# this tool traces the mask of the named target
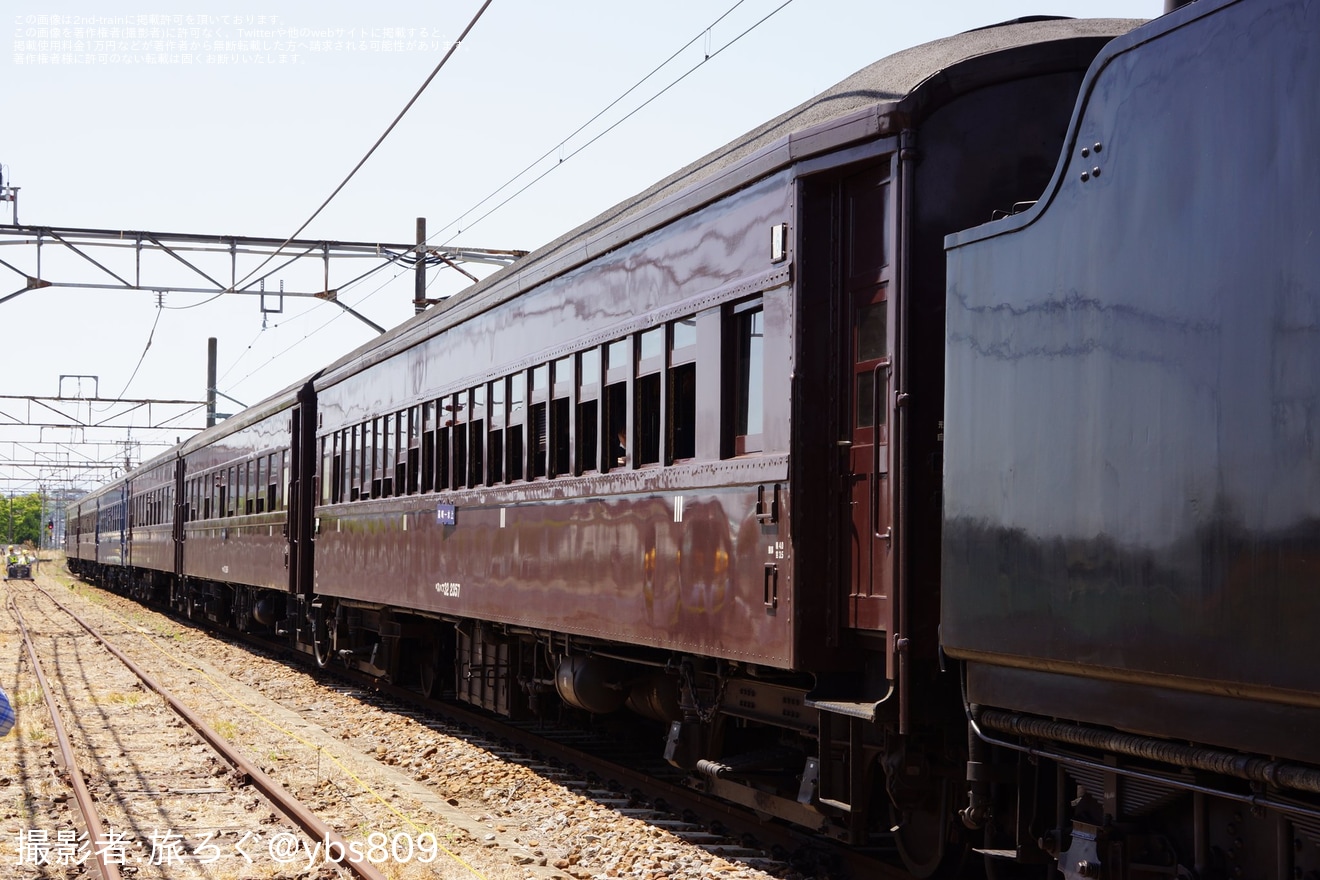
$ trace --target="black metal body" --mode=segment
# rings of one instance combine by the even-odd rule
[[[1100,830],[1060,859],[1066,876],[1122,876],[1130,858],[1109,850],[1124,822],[1167,837],[1179,863],[1204,873],[1244,866],[1255,876],[1297,876],[1316,868],[1317,789],[1276,777],[1258,777],[1253,792],[1265,802],[1295,802],[1235,823],[1248,776],[1224,771],[1139,783],[1159,793],[1132,800],[1119,767],[1171,772],[1187,758],[1149,762],[1163,739],[1210,751],[1313,767],[1320,759],[1320,644],[1311,633],[1320,582],[1320,464],[1314,440],[1320,401],[1320,185],[1309,167],[1319,147],[1320,9],[1315,3],[1199,1],[1110,44],[1089,74],[1055,178],[1038,205],[1023,214],[949,238],[943,641],[948,656],[965,661],[967,699],[995,719],[984,733],[1000,742],[1028,729],[1061,738],[1033,743],[1043,754],[1095,742],[1089,759],[1110,769],[1063,763],[1102,808],[1087,820]],[[1095,730],[1069,736],[1026,717],[1064,718]],[[1202,785],[1224,796],[1195,800],[1182,783]],[[1148,804],[1159,797],[1177,804],[1162,813]],[[1108,727],[1149,739],[1101,736]],[[1082,861],[1107,872],[1083,873]]]

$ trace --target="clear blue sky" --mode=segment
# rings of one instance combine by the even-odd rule
[[[20,186],[19,219],[24,224],[287,237],[319,206],[393,119],[479,7],[480,0],[375,4],[270,0],[265,3],[19,2],[3,13],[7,37],[0,63],[4,88],[0,159],[9,182]],[[747,0],[706,35],[702,32],[734,3],[494,0],[472,34],[377,153],[302,236],[337,240],[410,241],[419,215],[437,233],[556,144],[695,36],[703,36],[648,84],[563,150],[564,155],[779,7],[783,0]],[[886,54],[956,32],[1029,14],[1150,18],[1162,13],[1162,0],[1039,0],[1029,5],[1001,0],[955,0],[917,4],[863,0],[795,0],[633,117],[474,227],[469,214],[457,242],[475,247],[531,249]],[[47,290],[30,292],[0,306],[6,341],[0,395],[55,395],[61,374],[97,374],[102,396],[199,399],[204,395],[206,338],[219,338],[221,391],[251,404],[373,337],[371,329],[328,304],[294,299],[263,328],[256,299],[167,293],[160,314],[153,292]],[[411,316],[412,276],[381,287],[388,273],[345,292],[345,300],[387,328]],[[17,443],[37,439],[36,432],[0,426],[0,490],[24,491],[43,475],[5,466]],[[43,259],[46,277],[83,279],[79,269],[50,250]],[[5,246],[0,258],[27,269],[32,251]],[[22,287],[22,280],[0,266],[0,296]],[[0,410],[23,417],[24,406],[0,400]],[[88,432],[89,440],[122,437],[118,432]],[[48,428],[43,440],[76,439]]]

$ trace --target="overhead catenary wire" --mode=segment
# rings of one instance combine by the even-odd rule
[[[164,307],[162,302],[158,302],[156,314],[146,342],[139,358],[129,378],[116,398],[123,398],[137,375],[153,342],[155,331],[157,327]],[[103,411],[109,407],[109,406],[99,409],[94,411]]]
[[[551,166],[464,227],[469,229],[474,225],[506,205],[564,163],[595,143],[689,77],[707,63],[737,43],[792,3],[794,0],[784,0],[780,4],[761,17],[731,39],[713,51],[706,49],[701,60],[669,82],[657,92],[581,145],[560,158],[559,162]],[[685,51],[700,40],[707,37],[711,30],[744,4],[747,0],[738,0],[732,6],[671,54],[662,62],[579,126],[569,135],[557,143],[521,171],[456,218],[426,238],[428,243],[446,230],[454,227],[467,215],[488,202],[506,189],[538,164],[564,147],[575,137],[607,113],[671,63]],[[340,311],[317,327],[311,330],[282,350],[273,355],[261,365],[232,384],[236,386],[250,378],[263,368],[294,349],[341,318],[345,312]],[[400,272],[352,304],[357,306],[366,301],[404,273]],[[222,379],[235,369],[251,348],[251,344],[227,369]],[[401,254],[395,263],[407,263],[415,261],[411,254]],[[307,224],[303,225],[290,239],[295,238]],[[262,267],[258,266],[245,280]],[[341,287],[340,294],[344,290],[352,284]],[[453,236],[444,243],[452,242]],[[468,29],[475,23],[475,17]],[[357,283],[363,279],[354,279]]]
[[[273,252],[255,268],[233,286],[237,288],[257,273],[303,232],[343,189],[370,158],[416,102],[463,42],[494,0],[485,0],[482,5],[430,74],[366,153],[334,190],[312,214]]]
[[[503,200],[464,227],[469,229],[488,217],[600,139],[672,89],[705,64],[729,48],[791,4],[793,0],[785,1],[713,52],[707,50],[700,61],[622,117],[578,147]],[[739,1],[701,32],[593,117],[508,181],[453,221],[439,228],[434,235],[428,237],[428,242],[446,230],[455,227],[470,213],[489,201],[546,158],[566,146],[569,141],[650,78],[698,40],[709,34],[711,29],[740,6],[745,0]],[[448,244],[464,230],[459,228],[444,244]]]
[[[580,125],[571,133],[534,160],[491,193],[465,211],[452,221],[436,230],[428,239],[433,238],[448,229],[458,224],[465,216],[478,209],[526,174],[547,158],[563,148],[571,140],[607,113],[672,62],[676,58],[700,39],[709,34],[711,30],[743,4],[747,0],[739,0],[713,22],[671,54],[667,58],[600,110]]]

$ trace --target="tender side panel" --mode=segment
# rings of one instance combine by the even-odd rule
[[[947,653],[974,661],[971,699],[1198,740],[1209,717],[1236,731],[1231,742],[1288,757],[1316,751],[1298,736],[1253,738],[1259,706],[1291,707],[1313,730],[1320,699],[1320,645],[1311,626],[1320,610],[1320,254],[1320,179],[1312,169],[1320,148],[1319,57],[1320,5],[1270,0],[1195,6],[1119,40],[1085,93],[1050,201],[1025,215],[950,240],[948,284],[943,639]],[[1194,695],[1201,712],[1149,711],[1151,699],[1174,690]]]

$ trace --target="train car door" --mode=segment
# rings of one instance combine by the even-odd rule
[[[843,368],[843,445],[847,447],[846,502],[849,507],[843,532],[848,571],[847,622],[854,629],[894,631],[892,592],[894,583],[890,429],[890,386],[893,331],[890,308],[890,291],[893,278],[894,227],[890,161],[844,178],[840,202],[840,292],[843,306],[838,310]]]
[[[310,595],[314,590],[313,558],[315,489],[316,395],[312,382],[308,381],[300,391],[290,416],[290,467],[285,476],[287,483],[288,589],[292,595]]]
[[[131,564],[131,553],[132,531],[133,526],[131,486],[130,482],[126,481],[122,486],[119,507],[119,554],[118,565],[127,566]]]
[[[186,524],[190,517],[191,510],[187,494],[185,458],[181,455],[175,459],[174,487],[174,504],[171,512],[173,525],[172,533],[174,554],[173,555],[173,569],[176,577],[181,577],[184,572],[184,545],[186,538]]]

